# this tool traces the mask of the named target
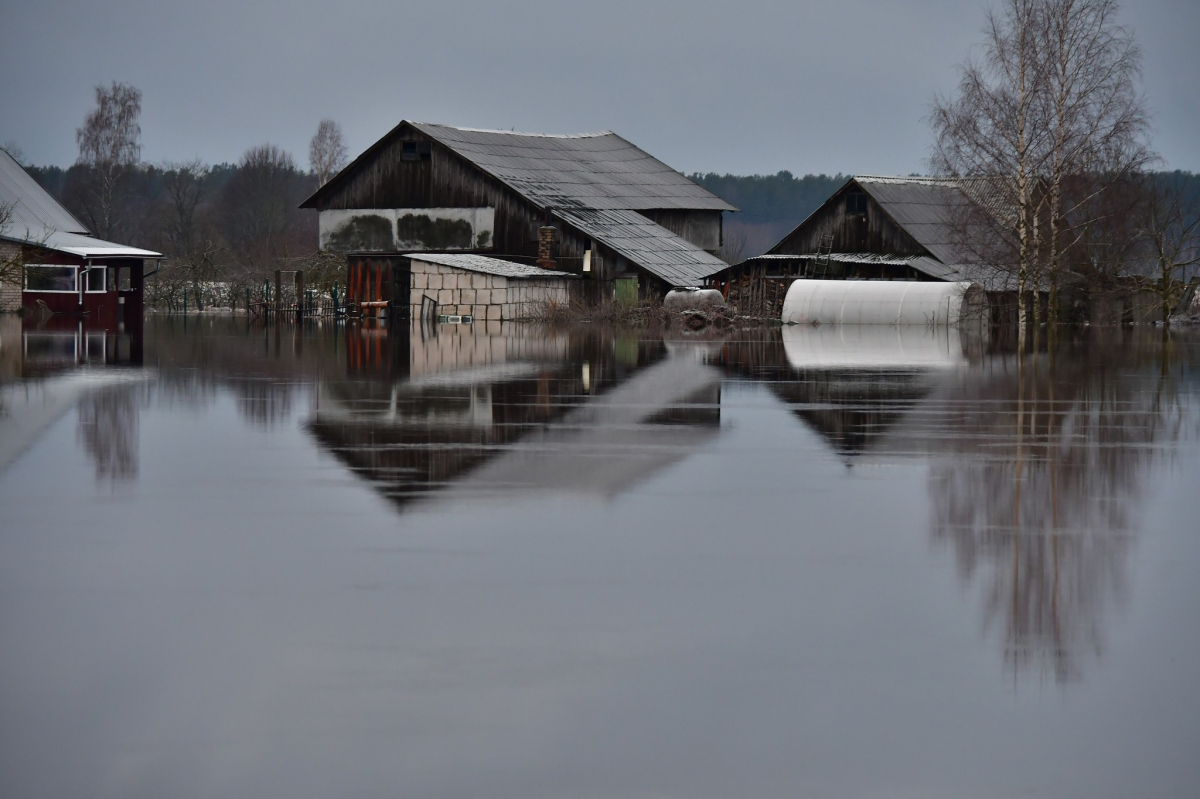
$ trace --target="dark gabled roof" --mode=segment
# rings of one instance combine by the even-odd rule
[[[962,261],[966,258],[955,242],[953,219],[956,211],[970,204],[982,203],[995,213],[998,202],[991,187],[983,181],[958,178],[856,176],[853,180],[882,207],[885,212],[935,258],[947,265]]]
[[[859,175],[850,179],[814,212],[785,236],[781,241],[785,241],[806,225],[808,221],[853,185],[867,193],[894,222],[909,235],[931,256],[930,263],[916,266],[931,276],[941,276],[931,258],[942,264],[947,274],[946,279],[957,279],[950,276],[977,259],[955,242],[954,219],[958,211],[972,205],[983,208],[994,217],[1004,222],[1011,213],[1003,197],[1002,187],[995,181],[979,178],[931,177],[898,177]]]
[[[728,267],[728,264],[635,211],[621,210],[600,210],[555,208],[555,215],[587,235],[606,245],[622,256],[674,286],[697,286],[706,278]]]
[[[313,208],[325,194],[335,191],[341,177],[355,172],[376,150],[408,126],[431,137],[483,171],[496,178],[538,206],[580,208],[603,210],[644,210],[663,209],[736,211],[736,208],[616,134],[609,131],[576,135],[551,135],[450,127],[445,125],[403,121],[301,205]]]

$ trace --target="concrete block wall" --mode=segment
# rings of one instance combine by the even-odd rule
[[[0,279],[0,312],[14,311],[20,308],[22,301],[23,279],[23,270],[17,265],[8,271],[12,272],[7,279]],[[20,254],[20,246],[10,242],[0,242],[0,265],[10,264],[17,261]]]
[[[561,362],[567,357],[569,339],[564,335],[549,335],[531,326],[499,321],[482,321],[469,325],[438,325],[433,336],[422,329],[419,321],[413,320],[410,332],[410,376],[415,378],[424,375],[516,362]]]
[[[435,264],[424,263],[414,259],[412,263],[412,281],[410,293],[410,306],[414,318],[419,318],[422,297],[428,296],[439,304],[439,313],[447,314],[470,315],[481,321],[505,321],[526,318],[535,310],[537,304],[552,301],[565,304],[569,299],[568,279],[552,278],[512,279],[505,277],[478,273]]]

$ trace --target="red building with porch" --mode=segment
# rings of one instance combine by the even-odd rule
[[[5,151],[0,148],[0,311],[37,311],[57,315],[87,316],[90,324],[104,326],[141,324],[143,309],[144,263],[162,257],[160,253],[97,239],[40,185]]]

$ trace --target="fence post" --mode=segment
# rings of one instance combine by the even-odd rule
[[[188,291],[185,289],[183,293],[183,312],[185,316],[188,312]]]
[[[245,293],[247,311],[248,317],[251,312],[251,300],[250,289],[246,286]]]

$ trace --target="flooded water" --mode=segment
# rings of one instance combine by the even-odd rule
[[[149,318],[143,337],[74,327],[40,328],[0,316],[0,795],[27,797],[1192,797],[1200,775],[1200,337],[1113,329],[1074,334],[1052,352],[1017,357],[1000,344],[934,330],[791,328],[688,337],[590,328],[554,330],[506,325],[397,330],[332,325],[250,327],[243,319]]]

